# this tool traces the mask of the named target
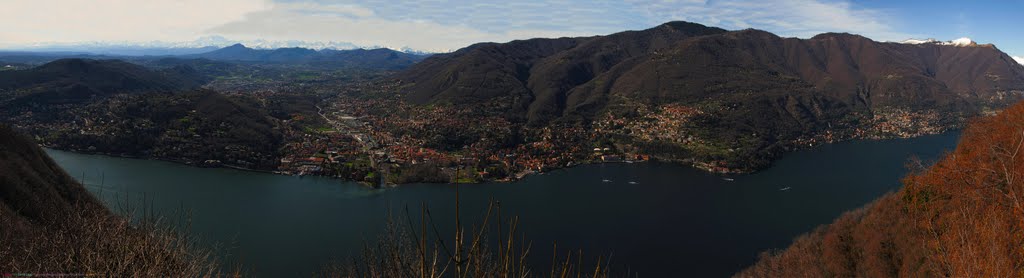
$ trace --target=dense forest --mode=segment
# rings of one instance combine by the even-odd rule
[[[833,223],[800,237],[786,250],[765,253],[757,264],[736,276],[744,277],[1018,277],[1024,274],[1024,155],[1024,104],[1018,104],[997,115],[974,121],[965,131],[957,148],[931,167],[909,175],[904,180],[904,189],[881,198],[866,207],[843,215]]]
[[[201,90],[191,92],[171,94],[155,93],[132,95],[120,95],[85,105],[49,114],[36,114],[42,116],[58,116],[51,121],[32,121],[36,124],[27,130],[40,137],[50,146],[77,151],[132,156],[159,158],[194,163],[201,163],[208,160],[216,160],[226,164],[258,169],[273,169],[277,163],[277,152],[283,140],[279,129],[280,121],[269,115],[275,110],[249,98],[233,97],[214,92]],[[65,132],[51,132],[49,127],[69,124],[79,125],[88,132],[71,133]]]

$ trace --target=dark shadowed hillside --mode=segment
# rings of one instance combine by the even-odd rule
[[[882,107],[933,108],[937,107],[974,108],[980,104],[1002,106],[1004,98],[1016,98],[1024,88],[1024,68],[992,45],[965,47],[932,44],[918,45],[876,42],[860,36],[847,34],[823,34],[810,39],[783,38],[758,30],[728,31],[685,22],[671,22],[648,30],[624,32],[601,37],[521,41],[504,44],[475,45],[451,54],[435,56],[407,70],[400,78],[413,84],[408,90],[410,100],[417,103],[458,102],[464,100],[488,100],[498,97],[510,97],[523,105],[515,107],[534,124],[569,116],[591,118],[623,97],[647,103],[696,103],[712,98],[727,99],[744,94],[744,105],[784,110],[790,114],[800,114],[798,122],[828,115],[829,109],[822,105],[865,111]]]
[[[383,48],[375,49],[330,50],[329,49],[321,50],[320,53],[324,58],[318,61],[314,61],[310,64],[317,65],[339,65],[342,67],[375,69],[396,70],[403,69],[421,61],[428,56],[424,55],[406,53]]]
[[[643,153],[667,160],[696,161],[702,167],[716,171],[749,170],[767,166],[772,159],[793,148],[853,138],[907,137],[960,127],[966,118],[999,110],[1024,98],[1024,67],[992,45],[901,44],[877,42],[858,35],[828,32],[809,39],[784,38],[759,30],[730,31],[686,22],[670,22],[650,29],[583,38],[537,39],[499,44],[478,44],[452,53],[433,56],[400,73],[405,100],[419,105],[448,105],[456,107],[490,107],[488,113],[531,128],[562,130],[581,128],[608,135],[607,142],[629,152]]]
[[[436,55],[404,72],[399,78],[414,83],[407,98],[416,103],[475,101],[486,101],[496,98],[508,98],[515,102],[514,112],[528,116],[531,121],[545,120],[566,106],[566,92],[591,80],[624,61],[666,49],[685,39],[692,37],[727,32],[722,29],[682,22],[672,22],[644,31],[629,31],[602,37],[547,39],[534,39],[501,44],[489,43],[477,44],[446,55]]]
[[[1024,273],[1024,185],[1024,153],[1020,150],[1024,142],[1024,104],[1019,104],[995,116],[981,119],[971,124],[964,134],[956,150],[930,168],[904,178],[904,189],[883,197],[867,207],[843,215],[833,223],[800,237],[787,250],[764,254],[758,263],[736,276],[741,277],[1018,277]]]
[[[273,169],[277,163],[278,150],[283,140],[279,120],[269,115],[273,110],[250,98],[227,96],[216,92],[202,90],[173,94],[153,94],[119,95],[78,107],[68,109],[66,113],[36,113],[31,126],[22,128],[32,135],[39,136],[51,147],[68,150],[138,157],[158,158],[203,165],[204,161],[212,160],[210,164],[219,165],[223,164],[256,169]],[[51,130],[72,125],[86,132],[51,132]],[[81,121],[81,115],[94,115],[90,121]]]
[[[4,125],[0,125],[0,159],[0,213],[9,217],[3,217],[0,221],[4,227],[13,227],[58,222],[68,215],[84,211],[90,211],[96,213],[107,213],[104,207],[87,191],[70,177],[39,148],[35,143]]]
[[[84,276],[152,277],[217,275],[220,270],[215,262],[208,261],[208,255],[196,248],[190,239],[145,221],[133,224],[111,213],[80,184],[69,176],[33,142],[4,125],[0,125],[0,215],[0,266],[4,273],[60,273]]]
[[[999,103],[1005,97],[1024,90],[1024,69],[1007,55],[991,46],[965,47],[933,45],[911,45],[875,42],[861,36],[845,34],[823,34],[807,40],[778,37],[770,33],[754,30],[746,30],[687,40],[670,51],[639,61],[634,65],[622,65],[621,74],[604,75],[594,83],[609,85],[570,91],[569,95],[580,94],[581,101],[621,94],[654,102],[693,101],[703,98],[778,90],[810,92],[861,110],[885,107],[928,108],[962,105]],[[566,106],[572,113],[573,105]]]
[[[187,66],[174,67],[159,71],[151,70],[141,66],[122,61],[115,60],[61,59],[31,69],[0,72],[0,104],[7,102],[14,104],[49,104],[78,103],[94,97],[125,93],[154,92],[174,92],[198,87],[207,81],[197,71]]]
[[[216,166],[224,165],[255,169],[272,170],[277,166],[278,151],[284,140],[281,128],[292,118],[293,106],[282,107],[278,101],[289,101],[293,96],[253,96],[242,94],[227,94],[198,88],[208,80],[205,76],[240,74],[248,69],[243,65],[199,59],[190,60],[167,58],[150,63],[156,70],[121,61],[69,59],[55,61],[35,68],[0,72],[0,118],[15,128],[30,135],[49,147],[75,151],[137,157],[158,158],[199,165]],[[269,70],[262,75],[281,78],[282,70]],[[315,115],[315,104],[303,105],[303,111]],[[313,96],[294,96],[299,99]],[[306,123],[310,121],[292,121],[296,123]]]
[[[524,104],[529,104],[529,92],[525,87],[525,83],[529,76],[531,68],[537,61],[554,54],[574,47],[590,38],[564,38],[560,39],[535,39],[509,42],[504,44],[490,43],[482,43],[473,45],[450,54],[432,56],[414,67],[401,73],[400,78],[417,82],[408,94],[408,99],[415,103],[425,103],[444,100],[456,103],[463,101],[484,101],[494,98],[509,98]]]

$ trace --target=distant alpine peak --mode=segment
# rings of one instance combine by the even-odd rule
[[[402,52],[414,54],[429,54],[437,52],[410,48],[405,46],[358,45],[350,42],[326,41],[280,40],[257,39],[243,40],[230,39],[217,35],[200,37],[190,41],[148,41],[144,42],[128,41],[101,41],[79,42],[41,42],[12,48],[16,50],[25,50],[32,51],[36,50],[49,51],[79,51],[103,53],[114,53],[118,51],[107,51],[113,49],[187,49],[241,47],[256,49],[303,48],[318,50],[328,49],[333,50],[341,50],[386,48]]]
[[[966,37],[963,37],[958,39],[945,43],[946,45],[963,46],[975,46],[978,44],[971,39]]]
[[[941,42],[933,38],[928,38],[930,39],[923,39],[925,40],[917,39],[910,39],[902,41],[901,43],[906,44],[936,44]]]
[[[905,40],[899,43],[908,44],[921,45],[926,44],[947,45],[952,46],[965,47],[969,47],[978,46],[978,44],[970,38],[966,37],[961,38],[949,41],[940,41],[933,38],[925,39],[911,39]]]

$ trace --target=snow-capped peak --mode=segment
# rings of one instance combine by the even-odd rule
[[[976,44],[972,39],[965,37],[948,42],[942,44],[946,45],[961,46],[961,47],[965,46],[969,46],[976,45]]]
[[[978,44],[971,39],[966,37],[961,38],[950,41],[940,41],[932,38],[921,40],[923,39],[911,39],[905,40],[899,43],[907,44],[920,45],[926,44],[947,45],[951,46],[966,47],[975,46]]]
[[[921,44],[926,44],[939,43],[939,41],[935,39],[931,38],[925,40],[915,39],[910,39],[902,41],[901,43],[906,44],[916,44],[914,45]]]

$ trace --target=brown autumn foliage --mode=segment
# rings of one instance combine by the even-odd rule
[[[864,208],[844,214],[833,223],[797,238],[789,248],[782,251],[764,253],[758,263],[735,276],[742,277],[1024,277],[1024,178],[1024,102],[993,116],[974,120],[965,131],[957,148],[930,168],[918,170],[904,179],[904,189],[881,198]]]
[[[602,256],[597,256],[596,261],[586,260],[582,250],[574,251],[570,250],[561,256],[556,243],[550,269],[538,270],[532,269],[527,263],[533,244],[525,239],[525,235],[518,232],[519,217],[502,218],[500,202],[492,201],[481,222],[472,224],[469,233],[462,224],[461,217],[456,211],[456,232],[454,238],[445,238],[438,233],[438,229],[426,205],[421,209],[418,224],[414,224],[413,218],[407,207],[403,218],[390,217],[386,231],[380,235],[376,242],[366,244],[361,255],[354,257],[349,261],[337,261],[326,264],[317,276],[346,278],[351,277],[409,277],[432,278],[451,277],[455,278],[484,277],[518,278],[539,277],[565,278],[578,277],[596,278],[619,277],[630,277],[630,272],[612,272],[609,268],[609,260]],[[456,193],[456,206],[458,211],[458,193]]]
[[[194,238],[153,220],[148,220],[132,223],[120,217],[87,212],[68,214],[61,222],[42,225],[10,219],[19,217],[10,211],[0,208],[0,273],[34,274],[39,277],[45,274],[75,274],[71,276],[124,277],[213,277],[232,276],[239,273],[224,273],[210,251]]]

